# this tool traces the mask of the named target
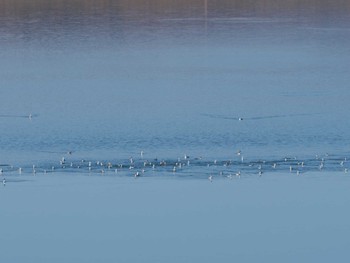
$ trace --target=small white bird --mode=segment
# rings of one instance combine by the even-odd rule
[[[208,178],[208,179],[211,183],[213,179],[213,176],[211,174]]]
[[[2,182],[3,182],[3,186],[7,185],[6,184],[6,179],[4,178]]]

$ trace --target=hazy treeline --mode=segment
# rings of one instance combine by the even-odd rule
[[[0,16],[20,16],[38,12],[57,12],[61,13],[80,12],[116,12],[120,13],[127,12],[141,12],[144,14],[163,14],[180,11],[185,14],[197,14],[199,15],[207,10],[209,16],[211,9],[216,10],[235,12],[240,13],[257,14],[261,15],[279,12],[291,12],[295,13],[304,12],[322,14],[326,14],[330,12],[335,12],[350,13],[350,0],[344,0],[273,0],[0,0]]]

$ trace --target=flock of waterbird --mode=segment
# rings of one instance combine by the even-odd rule
[[[56,172],[66,172],[73,173],[75,172],[93,174],[117,174],[136,177],[169,174],[187,177],[207,178],[211,182],[216,178],[229,178],[227,179],[239,178],[243,175],[257,175],[260,177],[266,172],[283,172],[287,171],[292,174],[300,175],[314,171],[341,171],[348,174],[348,160],[346,156],[331,154],[317,155],[313,157],[300,159],[296,157],[287,157],[276,159],[256,159],[246,160],[243,156],[242,151],[238,150],[233,154],[233,158],[223,159],[212,159],[200,157],[192,158],[186,154],[181,157],[173,159],[169,158],[164,159],[152,158],[145,158],[145,153],[141,150],[138,158],[131,157],[127,159],[108,161],[97,161],[81,159],[77,160],[73,158],[65,158],[72,155],[72,151],[67,151],[64,156],[58,161],[52,163],[25,165],[21,167],[7,164],[0,164],[0,176],[4,176],[2,182],[5,187],[6,183],[5,174],[9,176],[17,174],[30,174],[35,175],[38,173],[46,174]],[[0,115],[0,117],[23,118],[31,119],[39,115],[28,114],[30,115]],[[277,115],[275,116],[269,116],[252,118],[250,119],[273,118],[287,117],[285,115]],[[215,118],[229,118],[217,115],[203,114],[208,117]],[[242,117],[232,119],[243,121]]]
[[[0,176],[8,176],[23,174],[29,174],[36,175],[37,173],[46,174],[57,172],[60,173],[81,173],[107,175],[117,174],[132,177],[163,175],[169,174],[180,177],[187,177],[206,178],[211,182],[216,178],[225,178],[229,179],[238,178],[242,176],[256,175],[260,177],[265,173],[280,172],[288,172],[292,174],[299,175],[314,171],[340,171],[348,174],[348,159],[344,156],[325,154],[321,156],[317,155],[311,158],[298,159],[297,157],[286,157],[278,159],[255,159],[249,160],[243,157],[242,151],[238,150],[233,154],[233,158],[229,159],[212,159],[200,157],[192,158],[186,154],[181,157],[173,159],[169,158],[165,159],[152,158],[148,159],[142,150],[137,158],[132,157],[124,159],[111,161],[96,161],[82,159],[78,160],[72,158],[72,151],[68,151],[59,161],[40,164],[25,165],[21,167],[7,164],[0,164]],[[3,177],[3,185],[6,185],[6,179]]]

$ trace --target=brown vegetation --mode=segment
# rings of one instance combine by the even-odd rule
[[[31,14],[38,12],[48,12],[52,11],[62,13],[72,13],[117,12],[123,14],[123,12],[140,12],[144,14],[153,15],[176,12],[180,12],[185,14],[189,12],[201,14],[205,9],[205,5],[207,5],[208,13],[210,14],[211,9],[225,11],[232,10],[236,13],[244,13],[257,14],[261,15],[279,12],[286,12],[290,11],[294,13],[305,12],[311,13],[316,12],[320,14],[326,14],[330,12],[341,12],[350,13],[350,1],[346,0],[274,0],[113,0],[20,0],[0,0],[0,16],[21,16]]]

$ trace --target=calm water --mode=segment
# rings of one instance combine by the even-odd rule
[[[348,211],[350,178],[345,169],[350,169],[350,124],[349,120],[350,78],[350,5],[345,1],[281,1],[206,1],[142,1],[136,0],[104,1],[15,0],[0,2],[0,162],[1,180],[6,177],[6,186],[0,186],[0,212],[1,224],[0,247],[2,262],[222,262],[345,262],[349,258],[348,245],[350,215]],[[136,171],[142,173],[139,179],[132,178]],[[214,178],[212,183],[207,179],[211,174]]]
[[[348,117],[350,53],[350,30],[347,4],[341,3],[329,6],[316,4],[316,10],[308,5],[297,9],[287,3],[275,10],[275,5],[259,6],[242,5],[238,2],[210,3],[206,7],[200,2],[148,6],[134,3],[129,6],[122,1],[106,4],[92,4],[71,6],[64,1],[49,5],[39,0],[29,4],[18,0],[18,6],[4,3],[0,18],[0,73],[1,100],[0,111],[2,128],[0,132],[1,163],[19,166],[49,160],[59,160],[66,151],[73,151],[75,161],[84,158],[110,160],[138,155],[142,149],[148,158],[178,158],[185,154],[213,158],[233,158],[239,148],[247,158],[283,158],[287,156],[313,156],[327,153],[342,156],[349,154],[350,128]],[[15,117],[33,115],[33,119]]]

